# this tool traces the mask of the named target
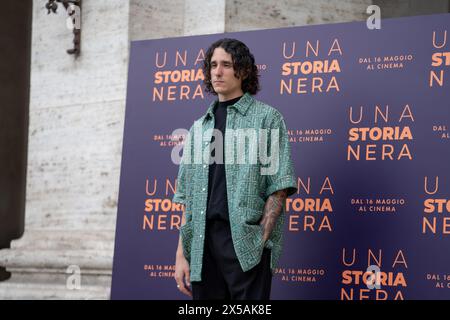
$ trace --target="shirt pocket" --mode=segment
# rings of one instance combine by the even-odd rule
[[[265,202],[257,195],[252,195],[254,196],[249,196],[241,198],[239,202],[239,209],[241,216],[245,219],[245,223],[250,224],[258,224],[262,216]]]
[[[264,207],[265,201],[261,197],[261,178],[259,174],[259,165],[242,165],[240,169],[239,179],[241,183],[236,194],[238,198],[238,207],[241,216],[247,224],[256,224],[260,221]]]

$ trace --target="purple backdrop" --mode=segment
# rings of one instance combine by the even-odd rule
[[[300,192],[288,201],[284,251],[273,281],[272,299],[450,299],[450,89],[450,14],[406,18],[382,20],[382,30],[368,30],[364,22],[299,27],[132,42],[128,78],[128,87],[112,287],[112,299],[185,299],[175,286],[173,267],[178,238],[180,207],[170,205],[178,167],[171,160],[171,134],[175,128],[189,128],[205,111],[213,97],[203,94],[202,81],[193,76],[201,67],[203,54],[212,42],[223,37],[237,38],[247,44],[254,55],[260,71],[262,91],[255,97],[279,109],[284,116],[288,127]],[[369,265],[379,266],[382,283],[379,289],[369,290],[361,277]],[[187,70],[189,77],[179,81],[176,70]],[[168,82],[164,82],[164,71],[172,72]],[[359,132],[357,141],[351,141],[355,132]],[[362,135],[370,129],[365,140]]]

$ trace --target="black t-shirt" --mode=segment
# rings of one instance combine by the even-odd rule
[[[242,97],[238,97],[233,99],[216,103],[213,111],[215,120],[215,129],[220,130],[222,134],[223,139],[222,152],[223,156],[222,163],[213,163],[209,165],[209,173],[207,207],[207,220],[229,220],[227,197],[226,181],[224,159],[225,154],[224,151],[225,135],[227,112],[228,106],[235,104]],[[212,151],[211,156],[215,157],[215,150]],[[214,142],[214,135],[211,141]]]

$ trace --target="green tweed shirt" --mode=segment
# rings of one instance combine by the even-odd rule
[[[228,107],[224,142],[225,146],[224,158],[229,217],[234,248],[243,271],[248,271],[259,263],[264,247],[271,249],[271,266],[272,272],[276,266],[282,251],[284,212],[280,215],[268,242],[263,243],[263,230],[260,223],[266,199],[275,191],[287,189],[289,197],[297,191],[289,140],[285,123],[281,113],[274,108],[253,98],[250,94],[245,93],[239,101]],[[201,276],[204,246],[209,165],[212,131],[214,127],[214,119],[213,108],[217,100],[211,103],[205,115],[195,121],[186,138],[176,184],[176,191],[172,201],[185,205],[186,222],[180,229],[184,254],[190,265],[190,281],[201,281]],[[271,154],[273,158],[269,161]]]

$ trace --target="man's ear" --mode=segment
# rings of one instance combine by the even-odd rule
[[[248,70],[242,70],[240,73],[240,78],[243,80],[247,79],[249,74]]]

